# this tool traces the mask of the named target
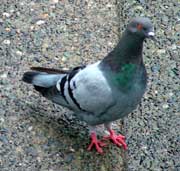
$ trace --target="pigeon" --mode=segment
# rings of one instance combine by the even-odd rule
[[[80,120],[86,122],[90,129],[90,144],[86,150],[91,150],[95,147],[96,151],[101,154],[103,153],[103,147],[107,145],[105,142],[109,140],[116,145],[126,150],[127,149],[127,145],[125,141],[125,136],[116,133],[112,127],[112,122],[124,117],[134,110],[140,102],[143,95],[145,93],[147,81],[147,75],[142,56],[143,56],[143,43],[146,38],[150,38],[153,39],[155,35],[152,23],[150,19],[145,17],[136,17],[130,21],[115,48],[101,60],[89,65],[75,67],[74,69],[63,71],[65,70],[52,69],[40,67],[32,67],[31,70],[24,73],[22,80],[27,83],[32,84],[37,91],[45,97],[55,103],[68,108],[74,112],[76,117]],[[102,124],[109,131],[109,135],[103,137],[101,141],[98,139],[97,134],[96,127]]]

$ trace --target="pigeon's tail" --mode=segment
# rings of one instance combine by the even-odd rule
[[[22,80],[27,83],[34,85],[34,88],[44,96],[49,96],[49,90],[51,90],[56,85],[57,81],[61,79],[64,75],[65,74],[51,74],[43,72],[33,71],[29,71],[25,73],[24,74]]]
[[[33,84],[34,86],[45,87],[43,88],[48,88],[52,86],[56,85],[57,81],[62,78],[63,74],[51,74],[43,72],[31,71],[27,71],[29,72],[24,73],[22,80],[27,83]]]
[[[67,106],[67,102],[64,99],[62,95],[60,90],[58,89],[57,88],[57,82],[61,82],[61,79],[67,74],[63,73],[64,74],[58,73],[51,73],[36,71],[29,71],[23,74],[22,81],[33,85],[36,91],[40,92],[43,96],[54,102],[62,105]]]

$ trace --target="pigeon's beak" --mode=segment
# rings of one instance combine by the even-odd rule
[[[149,31],[147,35],[149,36],[147,37],[153,40],[156,41],[155,37],[155,33],[153,31],[150,31],[150,33]]]
[[[149,38],[150,37],[154,37],[155,33],[151,31],[149,32],[148,33]]]

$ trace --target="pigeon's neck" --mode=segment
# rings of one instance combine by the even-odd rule
[[[134,35],[129,33],[126,31],[125,31],[121,39],[117,45],[112,52],[111,52],[103,59],[102,64],[107,66],[111,68],[111,70],[119,72],[124,64],[130,64],[141,65],[143,61],[142,60],[143,40],[145,39],[140,39],[139,37],[135,37]]]

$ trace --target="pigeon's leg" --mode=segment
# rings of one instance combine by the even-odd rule
[[[95,147],[98,153],[102,154],[103,152],[102,148],[100,148],[104,146],[107,145],[103,142],[97,139],[96,130],[95,131],[96,127],[90,126],[89,129],[90,127],[90,132],[91,142],[87,149],[88,151],[92,150],[93,147]]]
[[[110,140],[115,144],[120,147],[120,146],[124,146],[122,147],[126,150],[127,149],[127,145],[125,141],[125,136],[121,135],[122,134],[117,135],[113,129],[111,127],[111,123],[104,124],[105,128],[106,127],[110,134],[109,136],[105,136],[103,139],[107,140],[108,138]]]

